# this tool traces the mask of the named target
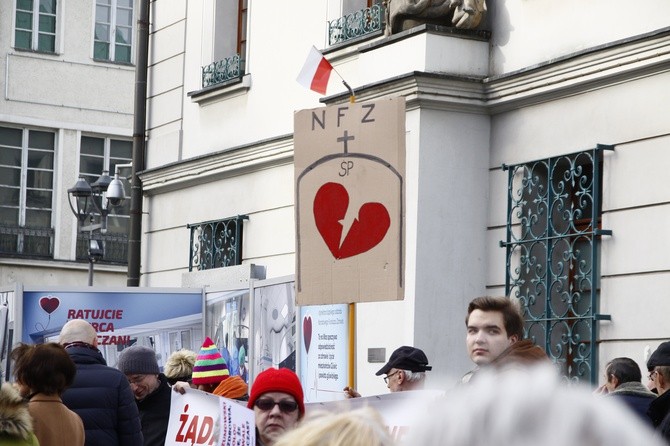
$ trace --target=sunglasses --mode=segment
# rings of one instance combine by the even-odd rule
[[[269,411],[273,409],[275,405],[278,405],[281,412],[286,413],[291,413],[298,409],[298,405],[296,402],[288,400],[275,401],[271,399],[259,399],[255,401],[254,406],[258,408],[263,411]]]

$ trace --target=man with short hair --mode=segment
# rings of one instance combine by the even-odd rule
[[[612,360],[606,365],[605,370],[606,383],[602,387],[607,394],[612,396],[624,403],[637,414],[645,423],[651,423],[647,413],[651,403],[657,396],[650,391],[641,383],[642,375],[638,364],[630,358],[624,357],[620,357]]]
[[[304,401],[302,386],[296,374],[291,370],[284,368],[277,369],[271,368],[260,373],[253,382],[248,402],[247,407],[254,410],[256,430],[256,446],[273,446],[279,437],[286,432],[295,428],[305,412]]]
[[[650,403],[648,414],[654,426],[667,442],[670,443],[670,391],[670,351],[670,340],[660,344],[659,346],[650,357],[647,363],[648,368],[652,370],[650,374],[650,379],[654,381],[659,396]]]
[[[401,346],[392,353],[388,361],[380,370],[376,372],[376,377],[385,374],[384,379],[390,391],[395,392],[415,390],[423,389],[425,384],[426,372],[431,370],[432,366],[428,365],[428,359],[424,352],[420,349],[409,346]],[[345,387],[344,390],[346,398],[356,398],[362,396],[356,390],[350,387]]]
[[[148,347],[138,345],[134,345],[123,350],[118,361],[117,368],[125,374],[135,398],[141,422],[144,439],[144,446],[163,446],[166,438],[170,413],[171,399],[171,390],[166,377],[160,371],[154,350]]]
[[[470,358],[478,367],[463,378],[463,382],[468,382],[479,367],[495,367],[500,368],[512,364],[522,364],[526,365],[549,360],[542,348],[535,345],[529,340],[523,338],[523,327],[524,323],[518,303],[506,297],[495,297],[486,296],[475,298],[470,302],[465,320],[467,330],[466,344]]]
[[[60,332],[59,341],[75,364],[77,371],[73,383],[62,395],[63,403],[71,410],[78,414],[83,422],[85,430],[85,444],[91,446],[141,446],[143,442],[139,413],[127,380],[121,372],[107,365],[105,360],[98,348],[97,332],[86,320],[74,319],[66,323]]]

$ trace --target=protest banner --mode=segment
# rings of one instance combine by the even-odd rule
[[[255,446],[255,433],[254,412],[238,402],[195,389],[185,388],[183,395],[176,391],[172,392],[170,416],[166,438],[165,446],[203,445],[232,446]]]

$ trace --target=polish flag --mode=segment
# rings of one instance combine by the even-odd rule
[[[298,82],[303,86],[323,95],[325,95],[331,71],[334,70],[332,66],[320,52],[313,46],[312,47],[305,63],[297,79]]]

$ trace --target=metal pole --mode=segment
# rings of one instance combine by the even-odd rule
[[[149,28],[149,0],[139,0],[138,39],[135,84],[134,109],[133,145],[132,162],[131,189],[130,224],[128,242],[128,261],[127,286],[139,286],[141,266],[140,260],[141,252],[142,209],[143,203],[142,185],[137,173],[144,170],[145,154],[147,73],[148,64]]]
[[[94,264],[92,257],[89,256],[88,278],[88,286],[93,286],[93,282],[94,268],[93,264]]]

